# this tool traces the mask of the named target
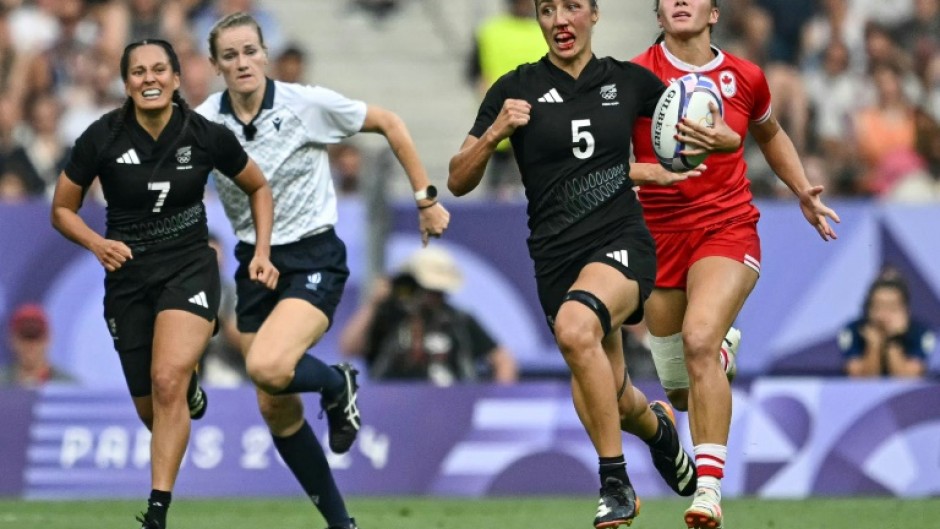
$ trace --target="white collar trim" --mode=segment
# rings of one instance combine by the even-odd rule
[[[710,71],[718,68],[724,60],[725,56],[721,50],[712,44],[711,49],[715,52],[716,56],[710,61],[704,65],[700,66],[692,65],[683,61],[671,53],[666,46],[664,41],[659,44],[663,52],[668,61],[676,68],[686,72],[691,72]]]

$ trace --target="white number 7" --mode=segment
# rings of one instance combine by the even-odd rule
[[[162,182],[148,182],[148,190],[155,191],[159,191],[159,195],[156,200],[152,212],[160,212],[167,196],[170,191],[171,183],[166,181]]]

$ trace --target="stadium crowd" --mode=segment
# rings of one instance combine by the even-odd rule
[[[830,195],[934,202],[940,200],[940,0],[721,0],[722,23],[716,26],[715,43],[762,66],[768,78],[777,110],[798,149],[811,180],[825,185]],[[166,38],[178,49],[184,71],[182,93],[193,107],[221,86],[207,58],[205,37],[210,23],[226,13],[249,11],[261,22],[274,68],[295,80],[304,59],[305,49],[291,44],[275,18],[260,0],[0,0],[0,202],[15,202],[34,196],[48,195],[78,133],[107,110],[118,107],[124,96],[116,65],[124,44],[148,36]],[[754,144],[746,144],[753,193],[760,197],[784,197],[788,192],[776,180]],[[390,10],[386,16],[396,16],[401,10]]]

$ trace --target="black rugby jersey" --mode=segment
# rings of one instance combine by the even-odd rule
[[[547,260],[572,254],[575,248],[592,245],[630,227],[645,229],[642,213],[629,176],[630,150],[634,123],[638,116],[652,116],[657,102],[665,87],[653,73],[633,63],[593,57],[577,80],[552,64],[547,55],[538,62],[522,65],[500,78],[487,92],[470,135],[479,138],[495,120],[506,99],[524,99],[532,105],[530,121],[526,126],[517,128],[510,138],[522,176],[528,200],[529,250],[539,274],[548,266]]]
[[[192,111],[185,134],[181,137],[183,121],[182,111],[174,105],[173,115],[158,139],[154,140],[138,123],[131,109],[126,113],[124,125],[110,146],[103,152],[120,110],[109,112],[95,122],[77,139],[65,172],[69,179],[86,189],[98,176],[107,204],[107,238],[124,242],[137,254],[145,252],[149,254],[180,248],[208,241],[208,231],[203,197],[208,177],[213,167],[230,177],[236,177],[248,164],[248,156],[232,132]]]

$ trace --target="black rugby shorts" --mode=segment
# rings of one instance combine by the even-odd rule
[[[205,246],[164,256],[149,256],[129,261],[120,270],[106,274],[105,283],[104,316],[121,361],[132,396],[150,395],[150,368],[155,320],[158,313],[164,310],[177,309],[192,313],[211,321],[216,320],[220,302],[221,289],[217,256],[212,248]]]
[[[626,277],[637,282],[639,286],[640,302],[636,311],[626,318],[624,324],[636,324],[643,320],[643,305],[653,290],[656,274],[656,263],[655,244],[649,232],[644,229],[619,234],[614,238],[593,248],[583,248],[573,249],[570,255],[575,256],[561,266],[553,266],[555,272],[536,277],[539,299],[549,327],[553,328],[553,322],[564,297],[577,279],[582,269],[589,263],[600,262],[614,267]]]

